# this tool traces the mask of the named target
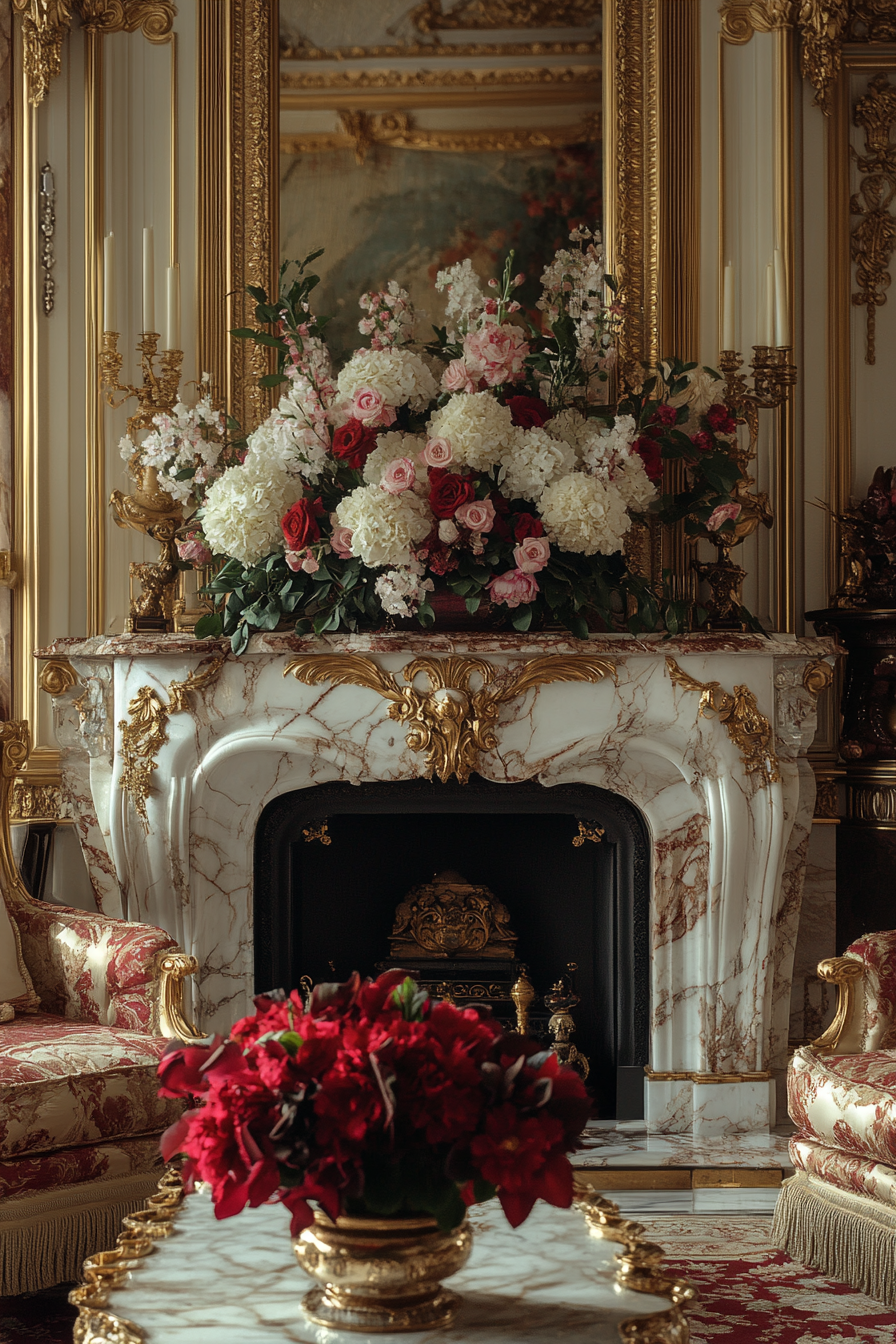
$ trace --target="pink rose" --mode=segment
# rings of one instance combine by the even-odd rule
[[[210,564],[213,558],[212,554],[202,541],[194,539],[177,542],[177,549],[180,560],[189,561],[198,566]]]
[[[463,359],[454,359],[448,365],[442,376],[442,385],[448,392],[463,392],[472,393],[477,390],[478,378],[474,380],[474,376],[468,368]]]
[[[468,333],[463,344],[465,363],[474,374],[482,377],[488,386],[496,386],[509,382],[520,381],[525,375],[525,359],[529,352],[529,346],[520,329],[510,324],[497,325],[492,323],[477,331]]]
[[[319,563],[314,557],[310,548],[302,551],[286,551],[285,556],[288,567],[294,572],[303,571],[307,573],[315,573],[319,568]]]
[[[442,438],[435,438],[427,441],[426,446],[421,454],[423,462],[429,467],[444,467],[453,460],[453,451],[449,440]]]
[[[537,580],[531,575],[517,569],[495,577],[487,586],[490,592],[492,601],[496,603],[502,603],[511,608],[515,608],[522,604],[532,602],[539,590]]]
[[[480,501],[474,500],[466,503],[456,510],[455,517],[456,521],[471,531],[477,533],[485,533],[491,531],[495,516],[495,508],[490,499]]]
[[[712,513],[706,523],[707,530],[716,531],[728,520],[735,521],[742,510],[742,505],[735,503],[729,503],[718,506]]]
[[[384,398],[380,392],[370,387],[359,387],[354,393],[351,405],[351,413],[353,417],[369,426],[388,426],[395,422],[396,415],[395,408],[386,404]]]
[[[534,574],[540,571],[547,565],[550,555],[550,545],[544,537],[530,536],[514,549],[513,555],[519,570],[526,574]]]
[[[381,488],[390,494],[397,495],[414,486],[416,479],[416,473],[414,463],[405,456],[394,460],[388,464],[381,480]]]
[[[331,548],[338,557],[344,559],[350,559],[352,555],[351,545],[353,534],[352,529],[344,526],[335,526],[330,539]]]
[[[438,525],[438,532],[439,540],[448,545],[452,544],[457,541],[460,535],[459,531],[454,522],[449,519],[442,519]]]

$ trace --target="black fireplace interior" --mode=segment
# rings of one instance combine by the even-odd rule
[[[499,785],[475,776],[465,785],[424,780],[323,785],[283,795],[265,807],[256,830],[254,865],[255,971],[257,993],[279,986],[293,988],[306,975],[315,981],[347,978],[353,969],[372,976],[387,953],[396,907],[410,889],[448,868],[457,871],[470,883],[487,886],[509,911],[511,927],[518,937],[517,958],[526,964],[539,999],[533,1007],[535,1020],[547,1021],[540,999],[572,962],[576,963],[575,1045],[590,1059],[589,1085],[602,1118],[637,1116],[648,1049],[649,981],[649,843],[644,822],[634,807],[614,794],[590,785],[545,787],[533,781]],[[581,822],[604,829],[601,840],[573,846]],[[326,821],[330,845],[305,837]],[[497,1014],[511,1023],[512,1009]]]

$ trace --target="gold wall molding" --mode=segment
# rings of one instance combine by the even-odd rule
[[[841,770],[828,772],[816,769],[816,798],[813,818],[813,822],[828,823],[834,824],[839,822],[839,811],[838,780],[843,777],[845,772]]]
[[[261,285],[271,294],[277,294],[279,267],[279,184],[276,159],[278,144],[277,60],[278,6],[275,0],[228,0],[225,46],[227,137],[227,219],[230,305],[226,320],[227,331],[253,325],[255,304],[245,293],[246,284]],[[270,399],[257,384],[258,377],[269,371],[269,360],[264,348],[252,342],[228,338],[229,357],[227,401],[230,412],[247,431],[265,417]]]
[[[659,66],[659,0],[604,0],[605,93],[605,240],[610,270],[616,274],[627,313],[618,343],[621,374],[637,375],[643,362],[655,364],[658,357],[658,281],[660,192],[658,138]]]
[[[666,656],[666,667],[673,682],[685,690],[700,694],[698,717],[710,717],[717,714],[730,739],[739,751],[746,773],[757,775],[761,787],[780,780],[772,727],[768,719],[759,709],[753,692],[745,685],[736,685],[732,694],[723,690],[717,681],[702,683],[691,677],[681,669],[673,658]]]
[[[363,165],[369,150],[377,146],[385,146],[393,149],[436,150],[443,152],[480,152],[537,148],[559,148],[600,139],[600,116],[596,114],[573,125],[544,129],[480,129],[460,131],[421,130],[416,127],[412,116],[404,111],[371,115],[363,111],[343,111],[338,114],[343,131],[330,133],[284,134],[280,136],[280,152],[291,155],[313,154],[352,149],[358,166]]]
[[[45,98],[51,82],[61,71],[62,43],[69,32],[74,17],[78,15],[85,30],[101,33],[134,32],[140,29],[150,41],[163,41],[171,31],[175,12],[174,0],[13,0],[13,9],[22,15],[25,69],[30,83],[30,101],[37,106]]]
[[[891,277],[887,269],[896,247],[896,215],[891,211],[896,195],[896,146],[891,138],[896,121],[896,85],[891,84],[885,71],[870,79],[865,94],[857,101],[853,114],[853,123],[865,132],[865,154],[852,153],[861,176],[858,191],[850,196],[850,215],[858,220],[851,230],[850,255],[856,266],[857,292],[852,294],[852,304],[866,308],[866,339],[865,362],[872,366],[876,361],[876,310],[886,302]]]
[[[470,0],[443,11],[442,0],[424,0],[408,15],[417,31],[426,34],[447,30],[505,29],[567,27],[586,27],[595,24],[600,16],[601,0]]]
[[[574,95],[586,98],[597,91],[601,84],[601,70],[595,66],[477,69],[374,70],[352,69],[321,72],[290,69],[281,69],[279,81],[281,109],[311,106],[305,98],[297,98],[289,103],[284,96],[284,92],[299,91],[306,93],[319,91],[351,93],[373,91],[474,91],[478,93],[524,89],[528,93],[554,88],[571,91]],[[326,106],[334,106],[331,100]]]
[[[190,711],[188,695],[205,690],[215,683],[226,661],[226,655],[216,655],[204,660],[184,681],[171,680],[168,687],[169,702],[164,704],[154,689],[148,686],[141,687],[128,705],[129,718],[119,720],[121,770],[120,789],[129,795],[139,817],[148,826],[146,804],[153,787],[153,775],[158,767],[157,756],[168,740],[167,724],[170,714]]]
[[[337,654],[299,657],[290,660],[283,672],[308,685],[357,685],[376,691],[389,702],[388,718],[408,726],[406,738],[408,747],[415,753],[425,752],[426,775],[431,779],[434,773],[443,783],[454,775],[462,785],[479,766],[480,753],[496,750],[499,740],[494,729],[501,706],[535,688],[559,682],[597,682],[616,675],[614,662],[600,657],[551,655],[534,658],[507,673],[483,659],[458,655],[443,657],[422,656],[409,662],[401,671],[402,684],[370,658],[361,655]],[[420,675],[428,681],[429,689],[420,692],[413,684]]]
[[[432,59],[482,57],[515,57],[530,58],[564,56],[599,56],[601,51],[600,35],[587,40],[527,42],[485,42],[440,44],[437,38],[433,42],[363,47],[321,48],[300,35],[294,42],[281,41],[279,48],[280,59],[284,61],[327,61],[382,60],[416,58]]]
[[[849,42],[880,43],[896,41],[896,9],[893,4],[893,0],[851,0],[849,17],[846,37]]]

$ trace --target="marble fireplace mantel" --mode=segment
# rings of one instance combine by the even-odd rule
[[[829,681],[836,647],[827,639],[704,633],[675,639],[596,636],[585,642],[554,635],[362,635],[311,639],[276,633],[255,636],[243,657],[233,658],[226,643],[173,634],[61,639],[35,656],[72,665],[78,680],[53,699],[64,774],[98,901],[107,912],[162,925],[200,960],[195,1011],[206,1029],[225,1029],[249,1007],[253,970],[253,838],[261,810],[278,795],[318,784],[413,779],[427,774],[427,751],[437,771],[465,762],[490,781],[594,784],[627,798],[644,816],[652,845],[650,1065],[646,1092],[649,1128],[707,1134],[766,1129],[773,1116],[773,1074],[785,1064],[792,966],[815,785],[805,752],[814,735],[816,692]],[[411,696],[401,670],[422,659]],[[72,678],[46,677],[56,688]]]

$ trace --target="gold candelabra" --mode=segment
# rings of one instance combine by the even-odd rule
[[[757,452],[760,409],[778,409],[784,404],[797,380],[797,369],[790,359],[792,347],[753,346],[752,387],[742,371],[743,358],[738,351],[721,351],[719,367],[725,381],[725,401],[737,422],[747,427],[750,442],[743,447],[736,438],[728,452],[742,474],[732,492],[732,502],[741,506],[732,530],[717,531],[707,536],[719,553],[717,561],[697,564],[698,575],[709,584],[713,596],[706,603],[710,627],[716,629],[741,629],[742,587],[746,572],[730,559],[730,550],[763,525],[771,528],[774,518],[767,492],[752,492],[756,481],[748,469]]]
[[[182,509],[160,485],[156,468],[141,466],[136,452],[129,465],[137,486],[132,495],[113,490],[110,501],[117,525],[142,532],[157,541],[162,549],[156,564],[131,561],[130,581],[139,580],[143,589],[137,598],[132,596],[126,627],[129,632],[170,630],[175,587],[178,577],[176,535],[184,520]],[[171,349],[158,350],[160,335],[154,332],[141,332],[136,347],[140,355],[142,382],[138,385],[121,383],[122,356],[118,348],[119,332],[105,331],[99,359],[99,383],[107,403],[115,409],[136,398],[138,410],[127,419],[128,436],[132,437],[140,430],[152,428],[154,417],[171,409],[176,401],[181,378],[183,351]]]

